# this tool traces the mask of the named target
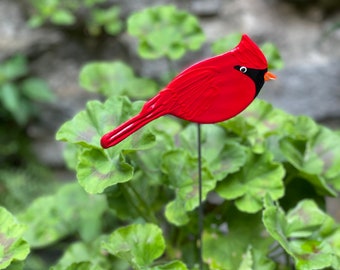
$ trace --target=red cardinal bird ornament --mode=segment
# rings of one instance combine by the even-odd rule
[[[253,101],[260,91],[265,81],[276,78],[275,75],[267,71],[268,65],[265,57],[259,48],[248,36],[244,34],[239,44],[232,50],[222,54],[199,62],[189,67],[176,76],[169,84],[154,97],[145,103],[140,113],[106,134],[101,139],[101,144],[103,148],[108,148],[114,146],[139,129],[148,123],[164,115],[169,114],[190,121],[203,124],[220,122],[232,118],[241,112]]]

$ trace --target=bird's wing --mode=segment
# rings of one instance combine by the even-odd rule
[[[201,122],[199,118],[201,114],[207,111],[212,105],[219,94],[219,90],[216,86],[215,80],[219,71],[213,67],[195,67],[197,68],[186,70],[173,79],[166,88],[164,92],[170,91],[172,96],[174,97],[174,102],[171,114],[189,121]]]

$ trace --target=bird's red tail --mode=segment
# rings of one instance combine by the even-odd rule
[[[105,134],[101,139],[101,146],[104,148],[108,148],[113,146],[117,144],[145,125],[163,115],[164,115],[164,113],[158,112],[148,112],[142,111],[142,112],[122,124],[111,131]]]

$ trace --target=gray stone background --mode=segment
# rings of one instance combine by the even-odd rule
[[[208,39],[208,43],[235,31],[247,33],[258,42],[270,41],[277,45],[285,62],[284,69],[276,72],[278,79],[265,86],[259,97],[293,114],[306,114],[327,125],[340,127],[340,28],[329,33],[330,28],[340,21],[340,1],[322,0],[317,1],[243,0],[199,0],[195,1],[117,0],[113,2],[121,6],[124,17],[132,12],[157,3],[173,3],[197,15]],[[94,60],[111,60],[120,59],[132,64],[140,75],[155,76],[165,68],[165,63],[161,61],[142,61],[136,57],[133,51],[134,42],[126,35],[104,39],[99,43],[93,39],[80,38],[75,34],[63,32],[54,27],[31,29],[26,25],[28,10],[24,0],[0,0],[0,62],[15,53],[22,52],[29,57],[31,68],[36,75],[45,79],[53,90],[58,99],[54,104],[45,106],[38,122],[31,125],[29,131],[35,142],[34,146],[41,160],[49,166],[62,167],[64,163],[61,154],[62,144],[55,141],[54,136],[56,131],[63,122],[70,119],[76,112],[84,108],[86,101],[96,97],[81,89],[78,84],[78,75],[81,67],[87,62]],[[177,63],[183,66],[209,56],[208,46],[198,52],[190,53],[184,63]],[[292,2],[300,3],[306,7],[301,9]]]

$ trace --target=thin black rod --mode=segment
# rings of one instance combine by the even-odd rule
[[[198,155],[198,197],[199,201],[198,212],[198,238],[199,258],[199,270],[203,270],[203,261],[202,242],[203,226],[203,222],[204,216],[202,202],[202,165],[201,144],[201,125],[197,124],[197,135],[198,141],[197,140],[198,149],[197,147]]]

